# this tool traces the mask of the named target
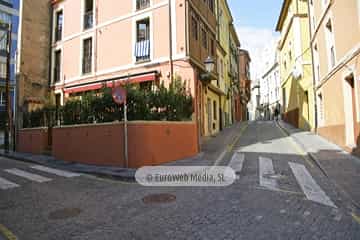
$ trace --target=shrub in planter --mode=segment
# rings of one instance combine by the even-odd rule
[[[112,100],[112,89],[103,87],[100,92],[94,93],[87,93],[81,96],[80,99],[71,99],[67,101],[63,107],[56,108],[50,105],[42,109],[24,114],[24,127],[55,126],[58,119],[61,120],[61,124],[66,125],[110,122],[123,120],[123,106],[119,106]],[[187,91],[184,83],[177,76],[167,89],[162,83],[158,88],[153,90],[143,89],[136,85],[126,85],[127,92],[128,120],[140,120],[175,121],[190,120],[193,112],[192,97]]]

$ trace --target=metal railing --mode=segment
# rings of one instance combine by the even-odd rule
[[[135,44],[135,53],[136,61],[142,61],[149,60],[150,58],[150,40],[142,40],[144,41],[140,41]]]
[[[136,10],[140,10],[150,7],[150,0],[137,0],[136,3]]]

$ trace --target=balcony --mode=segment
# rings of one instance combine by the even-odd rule
[[[84,30],[85,30],[89,29],[93,27],[93,11],[88,11],[90,12],[86,12],[84,15]]]
[[[142,40],[144,41],[140,41],[135,44],[135,52],[136,62],[150,61],[150,40]]]

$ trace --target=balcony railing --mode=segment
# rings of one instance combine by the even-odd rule
[[[93,27],[93,11],[89,11],[90,12],[86,12],[84,15],[84,29],[86,29],[84,30],[89,29]]]
[[[135,53],[136,61],[143,61],[150,60],[150,40],[142,40],[144,41],[140,41],[135,44]]]
[[[150,1],[148,0],[137,0],[136,3],[136,10],[142,10],[146,8],[150,7]]]

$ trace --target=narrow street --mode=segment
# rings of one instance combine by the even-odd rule
[[[324,175],[320,170],[282,130],[273,122],[251,122],[233,146],[229,146],[227,154],[216,164],[233,167],[239,177],[230,187],[187,187],[169,188],[144,187],[137,184],[111,180],[83,174],[78,174],[56,170],[0,157],[0,233],[15,236],[20,240],[91,239],[105,240],[110,239],[231,239],[360,239],[360,228],[355,207]],[[172,195],[169,202],[154,202],[143,197],[163,193]]]

